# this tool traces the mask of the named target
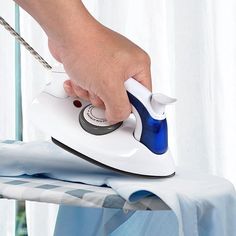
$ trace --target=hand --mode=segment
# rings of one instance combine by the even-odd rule
[[[71,80],[65,82],[64,87],[69,96],[77,96],[90,101],[93,105],[104,107],[107,120],[112,123],[115,123],[125,119],[130,115],[131,109],[130,105],[124,85],[125,80],[131,77],[135,79],[151,90],[150,59],[146,52],[123,36],[107,28],[100,24],[96,23],[84,35],[78,35],[79,41],[75,38],[71,40],[67,40],[67,44],[62,45],[50,39],[49,40],[49,48],[53,56],[59,61],[63,63],[65,69]]]
[[[125,119],[129,116],[131,110],[130,105],[124,85],[125,80],[132,77],[151,90],[150,60],[148,55],[143,50],[123,36],[107,28],[94,19],[92,15],[86,9],[81,0],[70,0],[69,2],[64,0],[44,0],[36,1],[14,0],[22,7],[33,16],[45,31],[49,39],[49,48],[53,56],[59,61],[63,63],[65,69],[71,80],[66,82],[64,87],[68,94],[72,95],[76,95],[84,99],[90,100],[94,105],[105,107],[106,117],[111,123],[115,123]]]

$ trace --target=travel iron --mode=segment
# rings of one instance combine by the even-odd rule
[[[51,80],[47,85],[43,92],[34,100],[29,110],[30,117],[34,124],[52,137],[53,142],[72,153],[84,159],[102,167],[106,167],[122,173],[148,177],[164,177],[173,176],[175,172],[175,168],[171,153],[168,147],[168,141],[167,126],[165,110],[166,105],[174,102],[176,100],[161,94],[153,94],[138,82],[131,78],[126,81],[125,85],[135,118],[131,116],[126,120],[114,125],[110,125],[106,120],[104,114],[104,110],[93,106],[87,102],[77,98],[68,97],[63,88],[63,82],[68,78],[64,70],[59,67],[51,70],[51,66],[1,17],[0,18],[0,24],[4,26],[29,52],[46,68],[50,70]]]
[[[167,104],[173,103],[176,99],[170,98],[162,94],[153,94],[146,88],[132,78],[128,79],[125,83],[129,99],[132,105],[133,117],[132,115],[126,120],[117,124],[111,125],[106,121],[103,109],[95,107],[87,102],[79,98],[68,97],[63,88],[63,83],[68,77],[64,71],[56,69],[51,71],[52,79],[47,85],[45,89],[33,102],[30,108],[30,115],[31,119],[36,126],[51,136],[54,143],[74,154],[86,160],[102,167],[108,168],[122,173],[148,177],[166,177],[173,176],[175,172],[175,168],[171,153],[168,144],[167,126],[165,108]]]

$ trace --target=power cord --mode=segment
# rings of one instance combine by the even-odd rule
[[[52,68],[36,51],[17,33],[5,20],[3,20],[5,19],[0,16],[0,24],[15,37],[17,41],[25,47],[34,57],[39,63],[43,65],[46,69],[51,70]]]

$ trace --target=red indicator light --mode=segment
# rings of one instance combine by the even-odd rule
[[[82,104],[79,100],[74,100],[73,103],[74,106],[78,108],[79,108],[83,105]]]

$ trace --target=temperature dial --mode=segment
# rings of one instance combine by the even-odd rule
[[[92,105],[88,105],[82,110],[81,111],[79,117],[79,121],[83,129],[89,133],[96,135],[103,135],[112,132],[118,128],[119,128],[122,123],[122,122],[117,123],[112,125],[106,120],[105,115],[104,109],[99,108]]]

